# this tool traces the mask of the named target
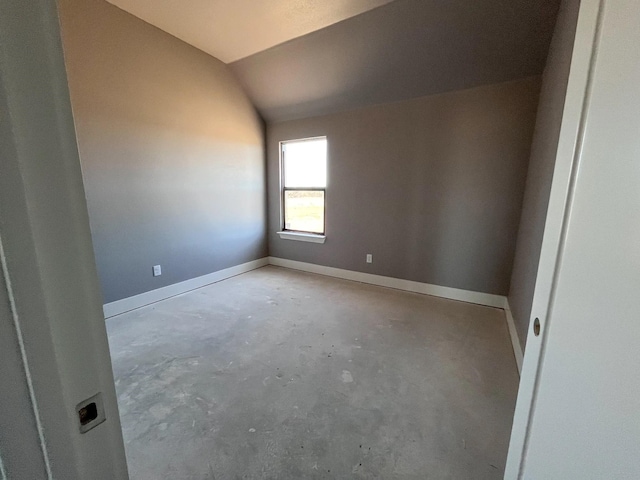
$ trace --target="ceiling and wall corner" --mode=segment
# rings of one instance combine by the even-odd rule
[[[557,0],[527,0],[470,2],[463,0],[443,2],[419,0],[397,0],[379,8],[233,63],[231,67],[267,122],[310,117],[367,106],[392,102],[509,81],[540,74],[543,70],[557,10]]]
[[[263,118],[268,122],[305,118],[358,108],[519,79],[542,74],[560,0],[487,0],[471,2],[460,0],[441,2],[433,0],[279,0],[198,0],[190,2],[188,10],[179,0],[109,0],[115,5],[229,64]]]
[[[323,28],[388,3],[393,0],[236,0],[190,0],[186,9],[184,0],[107,0],[112,4],[196,47],[226,63],[233,62],[301,36]]]

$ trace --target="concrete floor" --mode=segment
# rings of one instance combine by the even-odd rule
[[[501,479],[503,474],[518,383],[518,378],[503,311],[494,309],[278,268],[267,267],[107,320],[108,330],[131,480],[166,479]]]

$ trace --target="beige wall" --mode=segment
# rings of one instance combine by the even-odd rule
[[[219,61],[102,0],[59,0],[59,5],[66,63],[97,261],[105,302],[113,301],[266,256],[266,204],[264,150],[264,127],[254,108],[225,65]],[[162,264],[162,277],[152,277],[152,265]]]
[[[539,260],[560,131],[579,7],[579,0],[570,0],[562,2],[543,78],[535,130],[520,223],[509,296],[509,302],[521,345],[524,350],[527,336]]]
[[[522,80],[313,118],[268,125],[269,233],[270,255],[300,261],[487,293],[506,295],[508,291],[539,92],[540,77],[531,77]],[[279,141],[323,135],[328,137],[328,177],[325,245],[280,239],[276,234],[280,227],[279,166]],[[373,253],[373,264],[365,264],[366,253]]]

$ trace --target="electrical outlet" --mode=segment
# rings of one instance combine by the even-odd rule
[[[153,276],[156,277],[161,275],[162,273],[161,269],[161,265],[157,265],[153,266]]]
[[[366,263],[372,263],[372,254],[367,254],[366,257]]]

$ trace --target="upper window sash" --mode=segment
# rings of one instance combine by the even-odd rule
[[[325,188],[327,184],[327,141],[325,137],[306,140],[282,142],[282,166],[283,186],[287,188]]]

